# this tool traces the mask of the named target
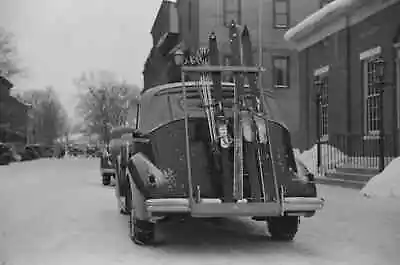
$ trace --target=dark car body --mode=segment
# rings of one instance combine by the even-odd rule
[[[8,165],[9,163],[13,162],[14,158],[13,157],[13,152],[11,148],[11,147],[6,144],[2,143],[0,143],[0,165]]]

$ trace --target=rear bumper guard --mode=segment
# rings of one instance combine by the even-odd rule
[[[153,213],[189,213],[195,217],[216,217],[239,216],[279,216],[283,214],[288,214],[302,216],[315,211],[322,209],[324,205],[324,200],[320,198],[291,197],[289,198],[285,198],[283,203],[281,204],[277,202],[255,203],[240,202],[238,203],[223,203],[218,199],[202,199],[201,202],[190,205],[189,199],[183,198],[150,199],[145,201],[145,206],[148,212]]]

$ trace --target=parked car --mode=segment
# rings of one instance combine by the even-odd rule
[[[98,156],[100,149],[99,150],[98,146],[92,145],[88,145],[86,148],[86,156],[89,157],[98,157]]]
[[[0,165],[7,165],[14,161],[13,152],[11,148],[11,147],[4,143],[0,143]]]
[[[267,154],[263,156],[273,160],[256,160],[254,165],[249,162],[249,152],[243,154],[244,165],[243,175],[235,179],[226,179],[221,172],[220,158],[212,152],[214,145],[210,143],[209,122],[201,107],[201,98],[197,93],[196,83],[187,82],[185,85],[190,93],[189,107],[183,108],[181,104],[183,87],[181,83],[163,85],[150,89],[143,93],[140,104],[138,128],[132,133],[131,150],[121,151],[120,157],[128,156],[127,160],[121,159],[118,168],[127,168],[127,173],[117,173],[117,198],[121,213],[128,213],[130,218],[130,237],[137,244],[148,244],[153,241],[155,220],[161,217],[186,216],[201,217],[248,216],[257,221],[266,221],[271,235],[277,239],[292,240],[297,232],[300,216],[310,217],[323,206],[323,199],[317,197],[315,184],[311,175],[302,168],[302,164],[295,160],[290,141],[290,135],[286,127],[279,121],[268,120],[269,132],[271,140],[261,147]],[[222,83],[228,101],[232,99],[234,83]],[[240,180],[243,188],[240,201],[234,198],[235,191],[233,184]],[[257,163],[262,163],[263,173],[257,177],[258,181],[251,178],[249,172],[258,172]],[[228,164],[233,167],[233,147],[229,147],[230,158]],[[228,108],[229,121],[232,122],[233,110]],[[165,115],[169,109],[174,109],[174,115]],[[233,134],[232,127],[229,127],[229,134]],[[256,192],[261,189],[261,195]],[[186,114],[189,118],[185,121]]]
[[[23,161],[29,161],[41,158],[40,154],[38,152],[38,148],[34,145],[28,145],[26,146],[25,146],[24,150],[20,153],[22,162]]]
[[[75,157],[85,155],[85,150],[81,147],[77,145],[72,145],[68,146],[68,154]]]
[[[115,170],[115,165],[113,161],[109,145],[105,145],[103,149],[102,155],[100,159],[100,171],[102,179],[102,184],[105,186],[110,185],[112,180],[115,176],[116,171]]]

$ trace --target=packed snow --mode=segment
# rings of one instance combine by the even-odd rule
[[[399,264],[400,226],[400,211],[397,200],[364,200],[355,190],[324,186],[319,187],[318,192],[327,202],[324,209],[311,218],[302,218],[299,231],[293,243],[271,241],[267,235],[265,222],[256,222],[246,218],[234,218],[217,220],[190,219],[182,223],[172,222],[160,224],[157,229],[157,236],[166,243],[152,247],[143,247],[135,245],[128,237],[128,217],[119,214],[113,187],[102,186],[98,159],[75,158],[43,159],[12,164],[0,167],[0,265],[35,265],[94,264],[98,265],[153,264],[233,265],[252,264],[283,264],[287,265],[310,264],[336,265],[341,264],[376,264],[395,265]]]
[[[334,168],[344,165],[348,158],[347,155],[342,152],[338,149],[334,147],[327,144],[321,144],[321,164],[319,174],[317,168],[317,145],[315,145],[311,148],[301,153],[298,149],[294,149],[294,153],[297,158],[304,163],[308,170],[316,176],[320,175],[324,175],[328,170]]]
[[[361,191],[362,194],[368,197],[393,197],[400,198],[400,156],[391,162],[382,172],[371,179]]]

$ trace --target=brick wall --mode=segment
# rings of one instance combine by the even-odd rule
[[[328,37],[324,40],[304,50],[299,53],[300,93],[300,105],[301,135],[304,140],[301,147],[302,149],[311,147],[316,141],[316,117],[315,92],[313,88],[313,71],[321,66],[330,65],[329,76],[329,114],[328,130],[330,134],[363,133],[364,123],[364,102],[362,70],[362,65],[359,54],[377,46],[381,46],[383,59],[387,62],[385,71],[386,81],[392,84],[392,88],[385,89],[384,98],[384,110],[385,132],[390,133],[396,131],[396,102],[397,96],[394,88],[395,80],[395,51],[393,47],[393,41],[399,29],[400,23],[398,16],[400,12],[400,2],[371,16],[357,24],[342,30]]]

